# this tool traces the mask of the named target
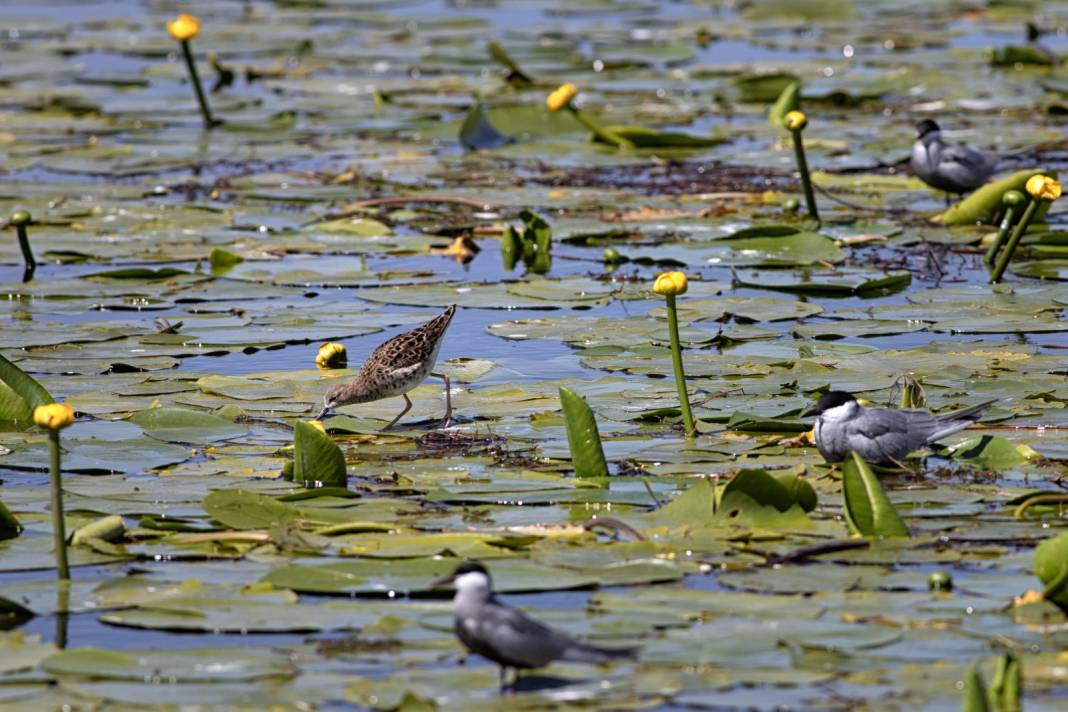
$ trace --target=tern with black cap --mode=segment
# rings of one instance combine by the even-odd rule
[[[917,134],[911,150],[910,166],[915,174],[928,185],[935,189],[957,194],[969,192],[984,184],[994,173],[998,162],[995,156],[964,145],[953,145],[945,143],[939,125],[931,119],[925,119],[916,124]]]
[[[620,659],[634,659],[637,648],[605,648],[582,642],[563,631],[548,626],[498,601],[494,594],[490,574],[480,563],[468,562],[459,565],[452,574],[434,582],[435,586],[453,585],[456,590],[454,601],[454,629],[457,636],[467,649],[498,664],[500,668],[502,690],[506,688],[505,683],[508,667],[516,670],[514,685],[518,683],[519,670],[543,667],[557,660],[598,664]]]
[[[896,465],[911,453],[968,427],[978,421],[996,401],[989,401],[956,411],[936,415],[921,409],[868,408],[861,405],[852,394],[842,391],[831,391],[821,396],[814,406],[804,413],[802,417],[817,416],[814,431],[816,446],[827,462],[841,462],[852,450],[872,464]]]

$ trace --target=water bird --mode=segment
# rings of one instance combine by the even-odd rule
[[[478,562],[466,562],[459,565],[452,574],[434,582],[434,586],[453,585],[456,590],[454,601],[454,632],[468,650],[492,661],[500,666],[501,689],[505,691],[508,668],[515,669],[514,687],[519,683],[519,670],[543,667],[556,660],[600,664],[619,659],[635,659],[638,648],[605,648],[582,642],[563,631],[548,626],[498,601],[495,597],[489,572]]]
[[[815,405],[804,413],[802,417],[817,416],[814,431],[816,446],[827,462],[841,462],[851,451],[855,451],[866,461],[873,464],[896,465],[912,452],[966,428],[978,421],[997,400],[990,401],[952,412],[935,415],[923,409],[866,408],[858,403],[854,395],[843,391],[830,391],[820,397]]]
[[[412,403],[407,394],[430,374],[443,379],[446,402],[446,411],[441,427],[447,427],[451,420],[452,412],[450,378],[445,374],[436,374],[432,372],[443,338],[455,312],[456,305],[451,305],[437,317],[411,330],[393,337],[376,348],[369,356],[351,382],[332,387],[325,393],[322,410],[315,419],[320,420],[331,410],[344,405],[370,402],[399,395],[404,397],[405,407],[383,430],[389,429],[412,408]]]
[[[995,171],[998,161],[994,155],[963,145],[950,145],[944,141],[939,125],[931,119],[925,119],[916,124],[917,133],[912,148],[910,162],[912,170],[920,179],[933,188],[951,193],[963,194],[983,185]]]

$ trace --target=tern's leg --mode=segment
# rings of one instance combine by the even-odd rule
[[[508,689],[507,682],[507,667],[502,664],[499,668],[499,690],[501,694],[506,693]]]
[[[444,428],[448,427],[451,422],[452,411],[451,396],[451,384],[449,376],[446,374],[442,374],[432,373],[433,376],[442,378],[444,382],[444,388],[446,403],[446,412],[440,427]]]
[[[412,407],[412,403],[406,393],[403,395],[406,405],[404,409],[388,424],[379,431],[386,431],[399,421],[399,419],[405,415]]]

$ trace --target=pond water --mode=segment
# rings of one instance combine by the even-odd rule
[[[24,529],[0,544],[0,708],[509,709],[957,709],[973,665],[991,683],[999,654],[1019,657],[1027,709],[1064,709],[1068,633],[1055,590],[1014,607],[1014,598],[1042,588],[1034,550],[1065,530],[1064,497],[1018,509],[1026,496],[1063,494],[1068,420],[1066,208],[1056,201],[996,287],[981,260],[994,226],[936,222],[946,202],[907,171],[916,120],[936,118],[949,138],[1001,153],[1000,173],[1068,168],[1063,127],[1068,76],[1059,66],[991,65],[991,50],[1026,43],[1025,22],[1038,24],[1044,49],[1068,53],[1068,3],[851,2],[453,1],[44,2],[0,6],[0,217],[25,208],[38,269],[27,283],[13,227],[0,244],[0,350],[79,415],[63,436],[67,531],[119,514],[122,526],[71,548],[72,585],[55,582],[45,434],[17,423],[0,433],[0,498]],[[985,420],[878,480],[910,534],[795,557],[804,548],[851,541],[841,467],[829,466],[803,434],[812,423],[799,415],[824,391],[844,388],[878,404],[898,405],[905,382],[920,383],[927,406],[944,411],[997,399]],[[453,379],[454,424],[439,428],[445,400],[437,378],[414,389],[412,409],[392,431],[378,432],[401,408],[400,398],[342,407],[325,427],[345,455],[348,491],[309,492],[282,477],[300,421],[314,417],[327,387],[348,380],[375,346],[458,303],[437,363]],[[515,695],[499,696],[495,666],[463,651],[452,635],[448,594],[429,585],[464,558],[484,561],[507,602],[602,645],[641,645],[639,660],[605,667],[558,663],[526,676]],[[708,147],[619,149],[594,142],[569,112],[548,112],[544,96],[564,80],[579,86],[578,111],[596,121],[721,139]],[[657,273],[678,269],[690,278],[678,310],[698,438],[684,439],[662,300],[650,291]],[[806,217],[789,137],[766,119],[770,104],[795,77],[810,124],[804,135],[823,223]],[[611,477],[574,477],[558,388],[584,395],[596,416]],[[553,234],[549,269],[506,264],[501,235],[528,209],[544,216]],[[164,23],[182,10],[202,18],[192,45],[219,127],[204,131],[181,54]],[[772,505],[723,485],[746,469],[810,485],[816,507]],[[467,152],[458,137],[474,102],[508,144]],[[350,371],[314,368],[320,343],[344,343]],[[512,81],[487,46],[497,41],[533,82]],[[713,500],[747,497],[734,521]],[[929,575],[950,574],[953,591],[929,591]]]

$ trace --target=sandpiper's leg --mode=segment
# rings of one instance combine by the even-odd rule
[[[379,431],[383,431],[387,430],[397,423],[412,407],[412,403],[406,393],[403,395],[406,405],[404,409],[388,424]]]
[[[444,382],[444,388],[446,403],[446,412],[441,424],[442,428],[448,427],[451,422],[452,411],[451,396],[451,384],[449,376],[446,374],[431,373],[436,377],[442,378]]]

